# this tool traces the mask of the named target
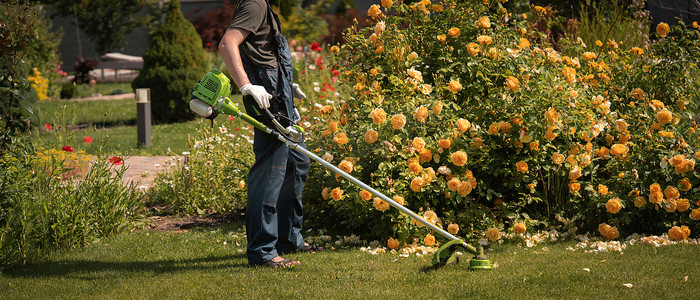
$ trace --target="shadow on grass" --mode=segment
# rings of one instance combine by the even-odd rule
[[[177,259],[146,261],[128,261],[122,262],[79,260],[53,261],[42,262],[6,270],[2,273],[8,277],[23,278],[63,277],[90,280],[106,279],[116,277],[128,277],[133,276],[137,273],[147,272],[156,274],[175,273],[202,270],[211,270],[237,268],[249,268],[245,253],[231,255],[203,257],[190,259]]]

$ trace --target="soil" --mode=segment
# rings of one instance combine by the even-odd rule
[[[212,214],[210,215],[201,217],[197,216],[186,216],[182,217],[170,216],[153,216],[149,217],[150,221],[150,230],[159,231],[164,231],[176,233],[186,232],[189,229],[197,227],[209,227],[242,219],[243,218],[242,214],[228,214],[224,215],[220,214]]]

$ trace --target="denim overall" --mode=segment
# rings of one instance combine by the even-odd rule
[[[296,150],[292,150],[283,143],[272,136],[255,129],[253,148],[256,160],[249,173],[248,182],[248,195],[246,215],[247,249],[248,262],[252,265],[260,265],[276,257],[280,253],[293,252],[303,246],[304,242],[301,232],[303,218],[302,205],[302,193],[310,166],[310,159]],[[271,112],[284,114],[295,121],[300,117],[295,114],[292,90],[293,74],[291,55],[286,39],[279,32],[279,20],[268,6],[268,17],[274,22],[273,29],[276,33],[278,64],[278,69],[267,69],[253,66],[243,55],[243,66],[252,84],[263,86],[271,95],[278,95],[277,99],[282,99],[277,103],[271,103]],[[256,109],[257,105],[251,96],[243,96],[244,104],[247,113],[260,121],[263,120]],[[306,147],[301,142],[300,147]]]

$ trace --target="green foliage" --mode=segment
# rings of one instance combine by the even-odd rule
[[[37,68],[42,75],[49,80],[46,87],[47,91],[46,96],[50,98],[58,97],[61,89],[61,86],[58,80],[63,77],[60,68],[60,64],[58,52],[58,48],[61,42],[63,34],[61,31],[53,31],[51,20],[42,6],[31,6],[31,11],[36,11],[39,19],[33,26],[32,30],[35,34],[35,38],[31,44],[30,49],[25,59],[25,66],[30,69]]]
[[[649,11],[644,10],[644,1],[634,0],[629,7],[620,6],[616,1],[603,0],[596,2],[597,1],[586,0],[581,6],[578,12],[580,17],[576,25],[576,31],[575,36],[580,37],[587,46],[592,47],[596,45],[596,41],[603,41],[607,39],[619,42],[624,49],[630,49],[633,47],[645,48],[649,43],[649,29],[651,25],[651,19]]]
[[[284,30],[284,35],[290,42],[293,40],[297,42],[312,41],[320,41],[321,37],[327,33],[328,23],[321,18],[318,12],[322,3],[318,3],[307,8],[294,7],[290,15],[282,20],[282,27]]]
[[[34,261],[45,256],[53,250],[60,248],[84,246],[96,239],[134,228],[135,223],[140,217],[143,194],[136,192],[133,186],[122,186],[123,166],[113,167],[106,157],[100,157],[78,181],[72,181],[77,165],[66,165],[66,158],[60,158],[64,151],[53,151],[46,155],[34,155],[31,148],[25,148],[6,155],[0,158],[2,166],[3,202],[0,202],[0,266],[5,267]]]
[[[180,10],[180,5],[178,1],[172,1],[165,20],[151,36],[151,41],[144,55],[144,65],[139,75],[132,83],[132,88],[150,88],[153,117],[154,122],[178,122],[191,120],[197,115],[189,111],[189,102],[191,98],[191,90],[194,85],[208,70],[209,63],[205,51],[202,47],[201,39],[191,23],[184,18]]]
[[[155,185],[150,192],[151,201],[156,204],[170,206],[170,213],[203,215],[210,212],[223,213],[245,209],[247,196],[246,179],[253,161],[252,140],[252,130],[251,126],[239,127],[233,122],[225,120],[222,125],[217,128],[206,127],[197,132],[189,141],[189,147],[182,165],[176,165],[168,172],[160,174],[155,181]]]
[[[696,233],[700,222],[689,213],[699,209],[695,189],[700,183],[694,163],[700,156],[693,106],[698,98],[698,29],[672,25],[671,33],[647,48],[623,48],[616,40],[605,40],[598,45],[581,43],[575,36],[557,40],[537,28],[551,11],[534,5],[528,14],[513,16],[495,0],[490,7],[479,2],[459,3],[448,1],[431,5],[396,3],[390,8],[371,8],[371,26],[350,28],[346,33],[347,42],[323,64],[340,67],[338,93],[334,98],[324,83],[315,85],[320,95],[301,105],[309,115],[309,147],[338,166],[343,161],[352,163],[352,175],[390,197],[401,196],[408,208],[419,213],[436,212],[440,225],[458,224],[460,236],[472,239],[482,238],[488,227],[503,229],[523,220],[535,225],[556,222],[556,214],[577,220],[579,230],[594,232],[601,222],[620,227],[620,234],[639,232],[659,234],[672,226],[687,225]],[[355,232],[372,236],[393,236],[406,241],[429,233],[394,209],[380,210],[382,204],[361,198],[361,189],[325,170],[313,169],[306,192],[312,210]],[[651,183],[677,188],[685,177],[693,188],[666,196],[659,202],[635,206],[637,198],[649,199]],[[327,195],[335,189],[344,192],[337,200]],[[688,203],[679,211],[674,208],[677,201]],[[616,201],[624,208],[617,213],[614,208]],[[683,158],[672,164],[669,159],[679,155]],[[317,61],[308,68],[321,70]],[[662,111],[672,117],[658,117]]]

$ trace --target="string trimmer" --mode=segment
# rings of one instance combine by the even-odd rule
[[[240,118],[260,130],[275,137],[290,148],[300,152],[357,185],[433,230],[449,240],[434,253],[433,264],[436,268],[451,263],[460,264],[458,253],[461,249],[475,255],[470,261],[469,268],[474,270],[479,269],[491,269],[492,265],[489,260],[485,257],[482,245],[472,246],[467,243],[421,217],[412,211],[321,158],[299,145],[303,139],[303,128],[295,124],[285,127],[267,110],[262,113],[270,121],[270,126],[263,124],[240,110],[229,98],[231,89],[230,81],[220,70],[212,69],[203,79],[196,83],[192,94],[194,98],[190,102],[190,108],[204,118],[213,119],[220,113]]]

